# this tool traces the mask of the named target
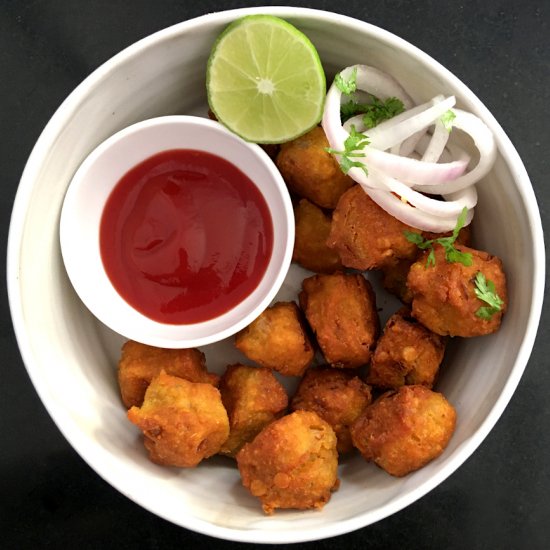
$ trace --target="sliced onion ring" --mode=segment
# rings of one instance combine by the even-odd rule
[[[429,214],[404,202],[393,194],[383,190],[362,187],[365,191],[372,199],[376,203],[390,214],[404,223],[412,227],[425,231],[440,233],[451,231],[456,227],[457,217],[443,218]],[[465,224],[469,224],[473,217],[474,209],[469,209]]]
[[[390,177],[386,174],[371,169],[369,172],[369,180],[379,180],[380,184],[371,186],[374,188],[379,189],[383,188],[398,196],[423,212],[434,216],[446,218],[453,218],[455,221],[465,207],[469,210],[476,206],[477,200],[477,191],[471,186],[464,190],[457,192],[451,200],[443,201],[435,199],[418,192],[396,179]]]
[[[343,127],[340,115],[342,93],[333,82],[327,95],[322,123],[332,150],[343,151],[352,125],[367,136],[371,143],[356,154],[347,154],[350,159],[364,162],[367,173],[362,168],[354,167],[349,170],[349,175],[358,182],[374,201],[396,218],[411,226],[425,231],[440,232],[450,231],[455,227],[457,218],[464,207],[468,209],[466,224],[470,223],[477,200],[477,191],[473,185],[489,172],[496,157],[496,145],[490,130],[482,121],[473,115],[452,107],[456,116],[453,125],[471,136],[480,154],[480,159],[475,167],[466,173],[470,158],[464,150],[449,141],[449,133],[440,118],[454,103],[454,98],[441,99],[437,97],[422,105],[413,108],[412,100],[395,79],[379,70],[363,65],[356,65],[342,70],[342,78],[349,78],[353,70],[357,69],[357,88],[382,98],[394,96],[402,100],[408,110],[366,132],[361,116],[350,119]],[[422,193],[441,195],[445,201],[435,200]],[[416,151],[421,155],[420,159],[408,157]],[[434,128],[431,136],[426,133],[430,126]]]
[[[422,105],[402,113],[388,120],[382,122],[374,128],[368,131],[368,135],[371,146],[381,150],[385,150],[403,141],[412,135],[422,130],[425,130],[437,120],[456,103],[454,96],[443,99],[437,97]]]
[[[479,152],[480,158],[478,163],[472,170],[465,174],[458,177],[453,181],[442,183],[438,190],[439,193],[444,194],[452,193],[464,189],[469,186],[473,185],[486,176],[491,169],[495,161],[497,152],[496,145],[493,134],[483,121],[474,115],[459,109],[452,109],[457,116],[453,121],[453,126],[465,132],[471,136]],[[415,188],[420,191],[426,190],[425,186],[419,185]]]

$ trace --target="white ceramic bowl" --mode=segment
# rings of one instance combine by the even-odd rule
[[[218,123],[205,118],[182,115],[150,118],[125,128],[103,142],[86,158],[73,177],[63,204],[60,223],[60,238],[62,255],[70,279],[79,296],[94,315],[108,327],[127,338],[151,345],[168,348],[190,348],[217,342],[232,335],[252,322],[269,304],[280,289],[290,265],[294,240],[294,216],[289,194],[283,179],[270,158],[258,145],[246,142]],[[117,292],[105,270],[101,257],[99,230],[102,215],[106,202],[117,183],[128,171],[144,160],[158,153],[174,149],[193,149],[221,156],[237,167],[255,183],[267,203],[274,228],[272,253],[265,272],[257,287],[243,300],[225,313],[205,321],[186,324],[171,324],[158,322],[137,311]]]
[[[212,14],[168,28],[131,46],[98,69],[73,92],[50,121],[36,145],[24,172],[13,212],[8,255],[8,283],[13,322],[25,364],[43,402],[67,439],[87,462],[112,485],[145,508],[181,526],[217,537],[259,543],[295,542],[328,537],[358,529],[398,511],[431,490],[462,464],[488,434],[513,394],[532,350],[541,310],[544,282],[543,232],[533,191],[520,157],[495,119],[464,84],[424,53],[399,38],[374,26],[338,15],[299,8],[269,7]],[[160,115],[179,113],[206,114],[204,74],[209,50],[218,33],[231,21],[247,13],[271,13],[284,17],[304,31],[317,47],[329,78],[344,66],[364,62],[388,71],[404,84],[416,101],[427,100],[437,93],[456,95],[459,106],[480,116],[494,133],[499,151],[493,170],[478,187],[480,197],[475,220],[476,245],[502,257],[508,277],[510,303],[501,330],[494,335],[457,342],[450,348],[438,387],[458,409],[458,427],[447,449],[437,460],[405,478],[395,479],[356,456],[345,460],[340,472],[341,486],[321,512],[280,512],[264,518],[256,500],[242,490],[236,469],[228,460],[213,458],[193,471],[162,468],[148,462],[136,431],[126,421],[116,386],[116,362],[121,340],[89,314],[73,290],[62,265],[57,228],[63,196],[77,167],[92,149],[110,135],[136,121]],[[239,357],[229,341],[205,348],[209,369],[220,371]],[[304,272],[293,266],[278,297],[294,297]]]

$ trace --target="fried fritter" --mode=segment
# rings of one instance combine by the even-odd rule
[[[412,318],[407,308],[402,308],[388,320],[383,333],[376,346],[372,359],[367,378],[368,383],[379,388],[388,389],[395,389],[401,386],[420,384],[431,389],[444,356],[446,342],[445,338],[432,332]]]
[[[286,412],[288,397],[282,385],[276,378],[271,370],[263,367],[254,367],[238,364],[228,366],[220,381],[219,387],[223,404],[228,414],[230,426],[230,434],[219,453],[234,456],[245,443],[252,441],[257,434],[268,424]]]
[[[338,253],[344,266],[361,270],[379,269],[394,264],[400,259],[414,259],[418,253],[416,245],[408,241],[404,232],[419,232],[419,230],[406,225],[389,214],[375,203],[363,190],[360,185],[356,185],[342,195],[333,213],[331,231],[326,244]]]
[[[411,292],[407,286],[407,278],[411,266],[422,253],[419,248],[415,259],[400,259],[395,262],[388,265],[382,266],[383,277],[382,284],[387,291],[396,296],[405,304],[410,305],[412,298]],[[461,228],[455,243],[468,245],[471,239],[471,232],[470,226]],[[430,240],[450,236],[453,232],[441,233],[436,233],[422,232],[422,235],[425,239]]]
[[[412,296],[407,286],[407,279],[410,268],[415,260],[401,259],[393,263],[382,268],[383,277],[382,278],[382,285],[387,291],[396,296],[405,304],[410,304],[412,300]]]
[[[265,310],[262,314],[249,325],[238,333],[235,338],[235,346],[250,359],[265,367],[273,369],[286,376],[300,376],[311,363],[314,357],[314,350],[305,329],[300,310],[294,302],[279,302]]]
[[[118,379],[122,400],[127,409],[133,406],[141,406],[145,392],[151,380],[163,370],[168,374],[186,379],[192,382],[200,382],[209,383],[217,386],[219,379],[218,375],[207,372],[204,354],[197,349],[163,349],[128,340],[123,346],[121,355],[118,365]]]
[[[150,382],[141,408],[133,407],[127,412],[128,419],[143,431],[145,448],[149,451],[150,460],[161,465],[184,467],[194,467],[202,460],[218,453],[229,434],[229,423],[227,414],[223,406],[219,390],[209,383],[195,383],[162,372]]]
[[[349,428],[371,401],[371,394],[370,387],[366,384],[352,371],[325,366],[321,367],[308,369],[303,377],[291,402],[291,410],[307,410],[315,412],[322,418],[331,425],[337,437],[337,451],[341,454],[351,451],[353,447]]]
[[[318,207],[306,199],[302,199],[294,209],[296,229],[293,256],[293,260],[308,270],[318,273],[331,273],[342,268],[338,254],[326,246],[326,241],[330,232],[331,224],[331,218]]]
[[[351,428],[352,441],[367,461],[372,461],[392,475],[400,477],[420,468],[441,454],[447,445],[454,431],[456,422],[456,411],[442,394],[434,392],[423,386],[403,386],[396,391],[387,392],[366,409]]]
[[[335,367],[354,368],[364,365],[369,361],[374,344],[379,333],[379,320],[376,308],[376,299],[370,283],[360,274],[342,273],[320,274],[305,279],[302,284],[303,289],[299,296],[300,304],[315,335],[327,362]]]
[[[342,193],[353,185],[354,181],[343,173],[338,163],[331,154],[326,151],[329,144],[322,128],[318,126],[294,140],[281,145],[281,149],[276,159],[276,163],[290,191],[303,198],[307,199],[321,207],[331,209],[335,207]]]
[[[435,266],[427,266],[427,252],[420,256],[417,262],[412,265],[406,282],[412,296],[412,315],[433,332],[442,335],[469,337],[484,335],[495,332],[499,327],[507,306],[506,279],[500,259],[485,252],[459,245],[454,246],[458,251],[472,254],[472,265],[466,266],[461,263],[446,261],[444,249],[439,245],[434,245]],[[504,301],[501,310],[484,319],[475,313],[488,304],[476,297],[476,288],[475,279],[478,272],[482,273],[486,279],[494,284],[497,295]]]
[[[236,457],[243,484],[252,494],[260,499],[264,512],[269,515],[276,509],[282,508],[301,509],[320,509],[329,501],[332,492],[337,489],[339,482],[337,477],[338,455],[336,448],[337,441],[333,429],[313,411],[297,411],[271,423],[250,443],[245,444]]]

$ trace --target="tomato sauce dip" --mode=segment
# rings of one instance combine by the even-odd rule
[[[273,249],[273,224],[266,201],[254,183],[239,169],[230,162],[214,154],[188,149],[174,149],[161,152],[145,160],[127,172],[116,185],[105,204],[100,226],[100,251],[105,270],[115,289],[128,304],[152,320],[169,324],[192,324],[212,319],[232,309],[254,291],[266,271]]]

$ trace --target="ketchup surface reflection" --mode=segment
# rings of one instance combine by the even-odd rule
[[[162,152],[147,159],[124,175],[111,193],[103,212],[100,229],[100,249],[105,270],[117,291],[130,305],[151,319],[169,324],[186,324],[204,321],[221,315],[242,301],[256,288],[265,272],[272,252],[273,240],[273,225],[265,199],[252,181],[233,164],[218,156],[196,150],[179,149]]]

